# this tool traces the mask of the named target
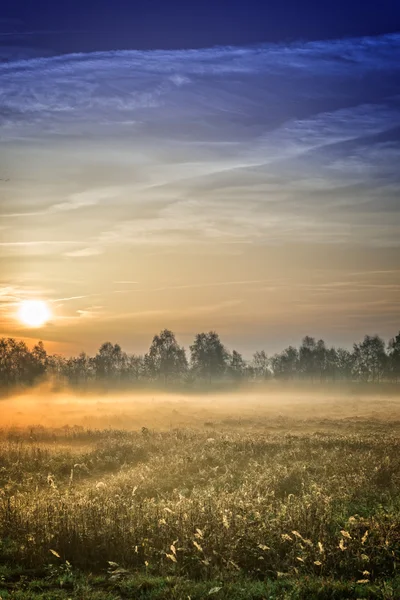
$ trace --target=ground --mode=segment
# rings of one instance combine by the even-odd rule
[[[368,393],[357,388],[334,390],[268,386],[263,390],[201,396],[143,393],[92,395],[45,389],[1,400],[0,465],[0,598],[113,600],[119,598],[158,599],[257,599],[400,598],[399,558],[400,551],[400,397],[377,388]]]

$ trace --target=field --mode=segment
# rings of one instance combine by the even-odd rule
[[[94,396],[51,392],[45,389],[0,401],[0,597],[4,600],[50,599],[115,600],[121,598],[152,600],[213,598],[231,600],[257,599],[400,598],[400,406],[400,397],[382,393],[332,392],[315,387],[311,390],[278,389],[203,396],[135,394]]]

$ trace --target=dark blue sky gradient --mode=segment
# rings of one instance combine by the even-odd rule
[[[318,40],[357,36],[369,36],[400,31],[400,3],[396,0],[339,0],[330,2],[318,0],[247,0],[242,2],[229,0],[203,0],[195,2],[184,0],[148,0],[139,2],[130,0],[111,0],[53,2],[55,0],[2,0],[0,12],[0,46],[25,46],[52,53],[85,52],[117,49],[192,48],[209,47],[215,45],[245,45],[263,42],[288,42],[302,40]]]

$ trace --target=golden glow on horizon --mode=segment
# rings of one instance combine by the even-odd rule
[[[18,318],[25,326],[34,328],[35,327],[39,327],[45,324],[51,317],[51,312],[46,302],[39,300],[29,300],[21,302],[18,312]]]

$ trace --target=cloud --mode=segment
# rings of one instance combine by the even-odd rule
[[[52,246],[75,245],[77,242],[65,240],[63,241],[53,240],[36,240],[32,241],[18,241],[0,242],[0,246],[5,247],[18,247],[25,248],[47,246]]]
[[[87,257],[96,256],[103,253],[103,249],[96,247],[87,247],[89,248],[85,248],[73,251],[66,252],[65,255],[71,257]]]
[[[119,248],[225,245],[256,244],[320,243],[335,244],[352,243],[376,247],[400,245],[400,208],[397,201],[400,190],[400,34],[356,39],[232,48],[172,51],[120,51],[12,61],[0,65],[0,161],[8,186],[2,188],[0,215],[16,233],[0,250],[48,252],[53,250],[69,257],[84,258]],[[18,242],[17,231],[30,228],[33,221],[42,227],[43,240],[48,229],[62,237],[64,229],[73,232],[70,242]]]
[[[13,315],[16,308],[22,300],[33,298],[47,298],[50,292],[50,290],[38,287],[39,286],[19,285],[9,282],[0,282],[0,313],[4,314],[9,317]]]
[[[230,308],[234,308],[242,304],[242,300],[238,299],[233,299],[210,304],[195,305],[184,309],[164,309],[144,310],[132,312],[108,314],[102,315],[102,319],[104,322],[125,321],[133,320],[143,318],[143,319],[164,316],[168,318],[193,318],[198,316],[228,311]]]
[[[109,188],[93,189],[82,192],[72,194],[68,199],[60,203],[54,205],[50,207],[50,211],[66,211],[89,207],[97,205],[100,202],[106,200],[111,201],[121,192],[120,188],[114,187]]]
[[[215,48],[206,50],[138,52],[128,51],[74,55],[14,62],[0,65],[2,107],[13,112],[15,117],[49,115],[61,118],[72,112],[75,120],[81,113],[90,121],[104,120],[103,109],[115,110],[111,120],[118,120],[122,113],[164,107],[170,110],[183,108],[183,115],[202,111],[206,114],[235,112],[244,115],[248,109],[261,110],[263,100],[268,102],[270,112],[283,112],[278,100],[284,94],[290,103],[290,95],[295,89],[298,100],[310,95],[323,100],[328,91],[312,81],[317,73],[328,86],[331,78],[338,88],[336,94],[343,103],[348,95],[347,84],[354,88],[354,78],[380,71],[397,71],[400,51],[400,36],[393,35],[374,38],[288,45],[270,45],[248,48]],[[237,85],[238,78],[243,77],[249,85],[242,88]],[[189,106],[181,105],[178,94],[192,102]],[[295,79],[290,83],[286,80],[288,76]],[[369,95],[373,94],[377,90],[369,90]],[[224,79],[217,79],[223,73]]]
[[[73,296],[62,298],[58,298],[51,301],[53,302],[60,302],[71,301],[79,299],[83,299],[89,297],[88,295],[82,295],[78,296]]]
[[[25,256],[58,256],[72,246],[81,245],[74,241],[62,240],[64,241],[50,240],[36,240],[34,241],[30,241],[0,242],[0,259],[7,259],[7,257],[18,256],[22,255]]]

